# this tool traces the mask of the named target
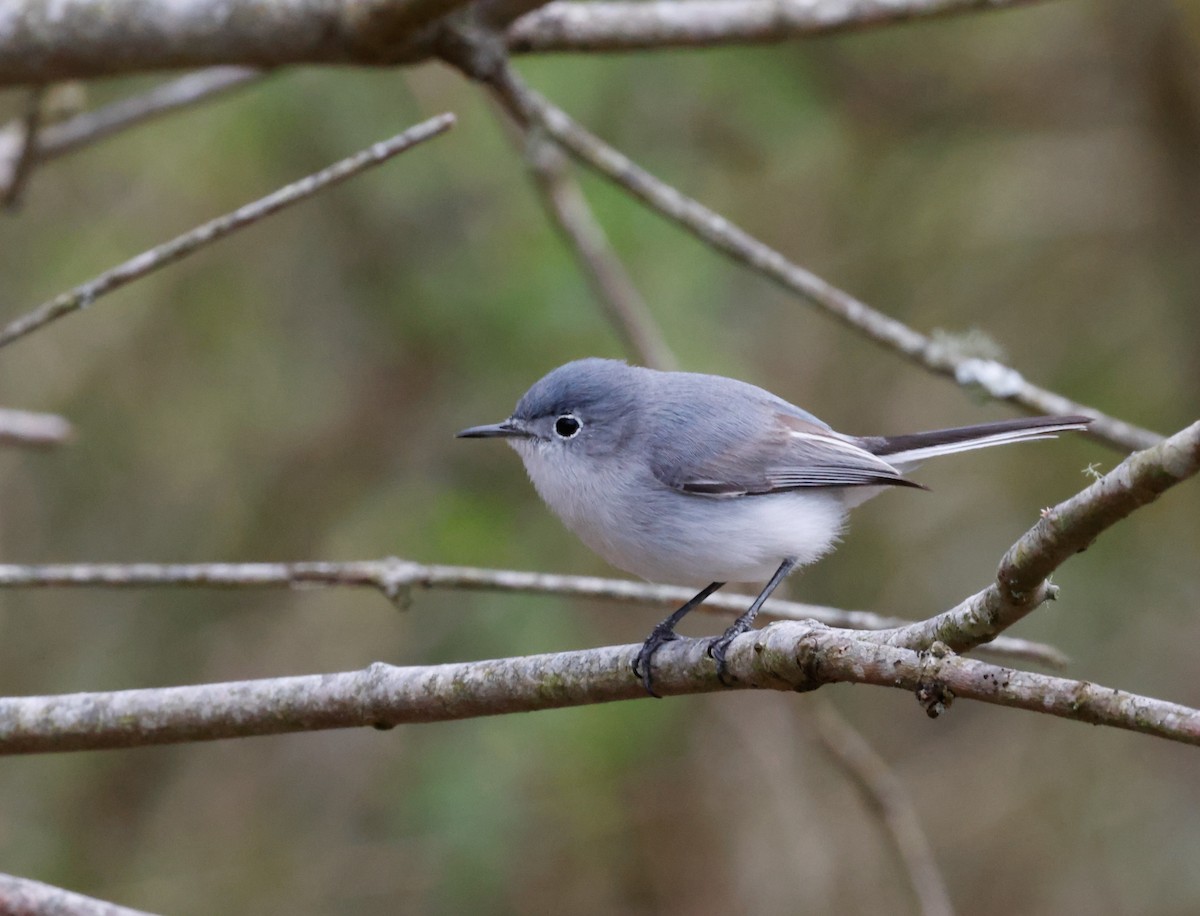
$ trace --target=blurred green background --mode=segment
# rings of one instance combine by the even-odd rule
[[[220,102],[137,129],[35,172],[21,213],[0,219],[0,315],[6,320],[141,250],[444,109],[460,115],[452,133],[111,296],[0,353],[0,403],[69,416],[79,438],[56,452],[0,451],[0,556],[5,562],[343,560],[397,555],[421,561],[612,575],[544,510],[508,448],[452,438],[462,426],[501,419],[532,380],[571,357],[624,355],[539,206],[521,163],[483,95],[445,66],[398,71],[296,70]],[[982,331],[1032,380],[1136,423],[1173,432],[1200,414],[1200,14],[1195,3],[1060,2],[761,49],[522,59],[518,66],[533,84],[632,157],[832,282],[923,331]],[[810,696],[736,693],[423,726],[0,760],[0,869],[163,913],[904,913],[915,906],[876,819],[809,735]],[[1200,758],[1193,747],[962,701],[935,723],[900,691],[842,687],[821,690],[865,734],[910,789],[958,908],[970,914],[1183,914],[1200,910]],[[11,695],[103,690],[493,657],[640,641],[662,612],[543,597],[421,593],[404,614],[373,593],[47,591],[0,593],[0,690]],[[585,191],[685,368],[739,376],[801,403],[848,433],[899,432],[1010,416],[880,350],[686,236],[602,182],[583,176]],[[939,462],[920,474],[934,493],[888,493],[858,511],[840,552],[787,585],[793,598],[912,617],[937,612],[986,584],[1005,548],[1048,506],[1084,486],[1086,465],[1113,466],[1120,456],[1077,437]],[[1055,576],[1063,595],[1014,631],[1066,650],[1073,676],[1200,706],[1200,490],[1190,482],[1117,527]],[[94,104],[154,85],[140,78],[89,87]],[[687,631],[714,632],[721,624],[702,616]],[[19,112],[21,95],[6,94],[1,115]]]

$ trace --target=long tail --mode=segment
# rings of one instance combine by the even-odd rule
[[[933,457],[1003,444],[1052,438],[1059,432],[1084,429],[1090,422],[1090,418],[1078,415],[1025,418],[888,437],[861,437],[854,443],[896,466],[915,463]]]

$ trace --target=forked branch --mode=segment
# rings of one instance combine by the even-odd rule
[[[265,68],[317,64],[384,66],[421,62],[433,54],[438,23],[470,0],[289,0],[141,0],[136,3],[113,3],[108,0],[24,1],[0,4],[0,85],[25,85],[143,72],[225,65]],[[696,0],[638,3],[553,3],[544,15],[535,11],[546,0],[483,0],[475,5],[482,18],[501,30],[515,20],[507,41],[518,52],[598,51],[765,43],[893,24],[900,21],[1027,5],[1041,0]]]
[[[1055,594],[1047,578],[1069,558],[1086,549],[1102,532],[1162,495],[1166,490],[1200,472],[1200,420],[1149,449],[1131,455],[1109,473],[1068,500],[1042,513],[1042,518],[1009,549],[1000,564],[995,582],[954,608],[921,623],[911,624],[891,633],[871,634],[892,644],[920,648],[939,640],[957,652],[967,651],[1004,631]]]
[[[462,30],[450,62],[491,87],[504,106],[522,123],[539,125],[575,157],[714,248],[786,288],[863,335],[932,372],[968,388],[1037,413],[1083,414],[1093,418],[1086,435],[1124,452],[1151,446],[1162,437],[1026,381],[1017,371],[994,361],[967,357],[871,307],[792,262],[733,223],[655,177],[591,133],[521,81],[513,69],[486,44],[495,40],[485,33]]]

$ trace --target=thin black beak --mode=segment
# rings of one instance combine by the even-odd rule
[[[498,437],[511,438],[528,438],[533,435],[521,426],[511,418],[500,423],[469,428],[456,433],[456,438],[494,438]]]

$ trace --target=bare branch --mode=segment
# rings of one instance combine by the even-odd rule
[[[640,644],[562,653],[432,666],[401,668],[377,663],[362,671],[202,685],[87,694],[0,698],[0,755],[139,746],[364,726],[381,727],[648,698],[630,663]],[[726,668],[738,687],[807,691],[826,683],[851,682],[911,690],[932,717],[941,713],[957,696],[1200,745],[1200,710],[1078,681],[1014,670],[948,654],[925,653],[866,641],[850,632],[786,621],[738,638],[730,645]],[[656,657],[654,683],[664,696],[723,691],[705,641],[681,639],[666,645]]]
[[[838,2],[814,2],[810,0],[655,0],[635,2],[595,0],[585,3],[558,1],[515,21],[505,36],[513,53],[570,51],[605,52],[685,47],[697,48],[738,44],[766,44],[952,14],[1022,6],[1044,0],[842,0]]]
[[[344,562],[205,564],[104,564],[0,565],[0,588],[97,587],[112,588],[191,587],[230,589],[261,588],[374,587],[392,601],[406,607],[413,588],[548,594],[677,608],[694,595],[691,589],[615,579],[443,565],[423,565],[397,558],[379,560]],[[772,599],[763,607],[762,618],[780,620],[815,620],[834,627],[861,630],[893,630],[913,622],[872,613]],[[1068,659],[1051,646],[1016,638],[1002,637],[980,648],[995,656],[1065,669]],[[750,597],[726,593],[710,596],[698,610],[727,616],[744,612]]]
[[[324,190],[448,130],[455,122],[454,114],[440,115],[414,126],[390,139],[373,145],[323,170],[282,188],[267,196],[199,226],[169,241],[142,253],[86,283],[56,297],[0,329],[0,348],[61,317],[90,306],[101,296],[168,264],[172,263],[225,236]]]
[[[188,74],[163,83],[144,93],[128,97],[94,110],[85,112],[47,128],[39,141],[38,154],[40,159],[54,158],[160,116],[207,101],[264,79],[269,73],[249,68],[231,66],[211,68]]]
[[[128,908],[70,891],[27,878],[17,878],[13,875],[0,874],[0,914],[7,916],[151,916],[147,912]]]
[[[162,84],[145,93],[129,97],[91,111],[86,111],[56,123],[45,123],[36,134],[36,144],[31,150],[32,160],[40,164],[69,153],[151,119],[218,96],[261,79],[266,75],[260,71],[239,67],[217,67],[180,77]],[[0,193],[10,193],[17,173],[20,151],[27,133],[23,122],[15,121],[0,129]]]
[[[241,67],[216,67],[185,75],[162,84],[147,92],[126,98],[53,124],[46,124],[38,135],[36,154],[38,161],[47,161],[146,121],[216,97],[264,78],[265,74],[257,70]],[[12,133],[20,128],[13,124],[3,133]],[[10,181],[0,174],[0,188]],[[7,139],[0,133],[0,150]]]
[[[1163,492],[1200,471],[1200,420],[1149,449],[1131,455],[1108,474],[1068,500],[1043,512],[1041,519],[1008,550],[999,566],[996,582],[949,611],[891,633],[871,634],[893,645],[923,647],[939,641],[960,652],[979,645],[1011,626],[1055,594],[1055,588],[1047,580],[1051,573],[1072,556],[1086,549],[1102,532],[1141,507],[1155,501]]]
[[[624,347],[642,364],[656,369],[675,369],[678,364],[647,306],[618,257],[611,247],[603,229],[593,214],[581,189],[570,173],[570,164],[557,145],[537,129],[524,129],[522,133],[526,161],[548,215],[573,254],[610,324],[621,339]]]
[[[904,785],[886,762],[857,730],[827,701],[817,700],[812,718],[816,726],[815,732],[822,745],[856,786],[871,811],[878,816],[907,875],[924,916],[952,916],[953,908],[945,883],[915,807]]]
[[[31,447],[50,447],[65,444],[73,437],[73,429],[67,420],[57,415],[4,408],[0,408],[0,445],[15,445]]]
[[[228,65],[262,68],[304,64],[391,65],[421,61],[436,51],[437,21],[470,0],[259,0],[141,0],[137,3],[112,4],[101,0],[28,0],[0,5],[0,86],[44,83],[150,71]],[[606,2],[550,4],[545,13],[531,13],[546,0],[483,0],[478,5],[479,20],[498,28],[517,20],[506,37],[514,51],[599,51],[772,42],[891,24],[899,21],[1031,4],[1040,0],[693,0],[639,3]]]
[[[1105,444],[1129,452],[1161,441],[1160,435],[1124,422],[1026,381],[1017,371],[994,361],[967,357],[867,305],[792,262],[723,217],[650,174],[621,153],[604,143],[521,81],[509,66],[472,70],[478,59],[462,54],[450,61],[493,87],[502,103],[522,122],[538,124],[573,155],[709,245],[790,290],[868,338],[904,356],[928,370],[974,390],[982,390],[991,397],[1039,413],[1085,414],[1093,420],[1085,434]]]
[[[128,73],[227,65],[269,68],[285,65],[322,63],[384,65],[420,59],[429,53],[429,37],[421,32],[437,18],[465,4],[468,0],[307,0],[141,0],[137,3],[109,3],[102,0],[30,0],[0,5],[0,86],[51,82],[64,79],[91,78]]]
[[[19,204],[21,195],[31,173],[36,160],[42,117],[43,86],[37,86],[28,92],[24,115],[17,127],[18,137],[17,152],[13,160],[8,180],[0,190],[0,206],[9,210],[15,210]]]
[[[86,896],[34,880],[0,873],[0,914],[7,916],[152,916],[144,911],[136,910]]]

